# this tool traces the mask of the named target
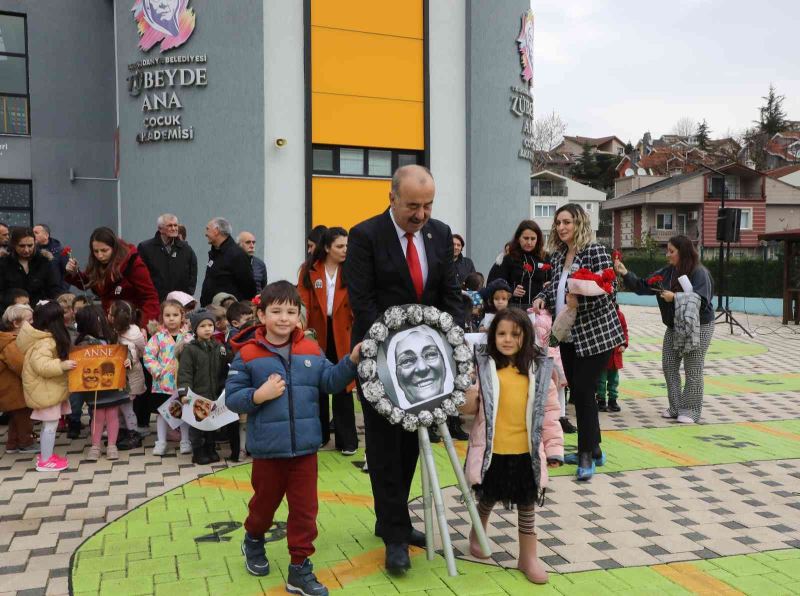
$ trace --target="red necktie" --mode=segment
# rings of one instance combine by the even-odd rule
[[[408,242],[406,254],[406,258],[410,274],[416,293],[418,301],[421,301],[424,285],[422,271],[417,250],[413,240],[413,234],[407,232],[405,236]]]

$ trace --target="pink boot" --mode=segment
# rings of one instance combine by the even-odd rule
[[[470,532],[469,537],[470,554],[474,557],[480,559],[489,559],[492,557],[483,555],[477,536],[473,527]],[[488,523],[488,516],[486,517],[481,516],[480,519],[485,534]]]
[[[548,575],[538,558],[537,553],[537,549],[538,543],[536,534],[527,534],[519,533],[519,555],[517,568],[524,573],[529,581],[535,584],[546,584],[548,581]]]

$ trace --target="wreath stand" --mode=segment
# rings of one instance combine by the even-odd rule
[[[423,501],[423,512],[426,542],[426,560],[433,560],[435,556],[433,509],[435,505],[437,519],[448,576],[458,576],[443,497],[427,427],[420,426],[417,430],[420,445]],[[446,423],[440,423],[438,428],[454,471],[482,552],[484,556],[489,557],[491,553],[487,537],[480,520],[475,502],[467,482]]]

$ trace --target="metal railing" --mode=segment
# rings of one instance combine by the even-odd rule
[[[749,200],[763,199],[764,197],[761,192],[747,192],[726,190],[723,192],[718,190],[706,191],[706,198],[715,199],[720,199],[724,197],[727,200],[744,200],[751,199]]]
[[[547,187],[541,188],[536,186],[532,186],[531,191],[531,196],[540,197],[547,197],[551,196],[558,197],[568,197],[568,187]]]

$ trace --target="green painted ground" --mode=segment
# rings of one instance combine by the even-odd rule
[[[247,513],[250,465],[241,465],[187,484],[156,498],[107,526],[81,546],[75,555],[71,580],[75,594],[200,594],[213,593],[236,594],[283,593],[283,574],[288,564],[285,539],[278,534],[267,547],[274,571],[264,580],[247,575],[239,549],[243,534],[240,524]],[[372,535],[374,521],[368,477],[336,452],[320,453],[320,502],[318,550],[313,559],[320,576],[331,588],[343,587],[341,594],[393,594],[401,592],[431,595],[474,594],[596,594],[598,590],[625,594],[663,593],[692,593],[694,583],[675,584],[656,568],[633,568],[553,576],[547,587],[533,587],[518,572],[459,560],[459,577],[448,578],[441,558],[428,563],[422,555],[414,558],[414,572],[401,579],[387,577],[378,567],[383,557],[382,542]],[[689,426],[607,432],[603,443],[610,459],[602,472],[685,465],[685,457],[707,464],[783,458],[800,458],[800,421],[763,423],[763,428],[785,434],[780,436],[741,424]],[[748,593],[800,593],[800,550],[730,558],[691,564],[698,575]],[[454,485],[455,477],[439,445],[435,450],[442,485]],[[575,473],[572,466],[550,471],[557,476]],[[285,505],[280,508],[276,520],[286,520]],[[574,444],[575,435],[567,435],[568,444]]]
[[[763,374],[747,374],[704,376],[704,396],[725,396],[738,395],[746,393],[772,393],[792,391],[800,391],[800,374],[782,373],[767,373]],[[665,381],[661,379],[626,379],[622,370],[619,389],[621,398],[630,398],[665,397],[667,388]]]
[[[706,360],[713,361],[740,357],[761,355],[769,351],[766,346],[754,343],[748,343],[732,340],[713,339],[706,356]],[[661,347],[663,339],[659,337],[648,336],[644,337],[631,337],[629,349],[625,352],[624,359],[632,363],[661,360]],[[651,349],[643,351],[637,349],[639,345],[659,348],[655,350]]]

